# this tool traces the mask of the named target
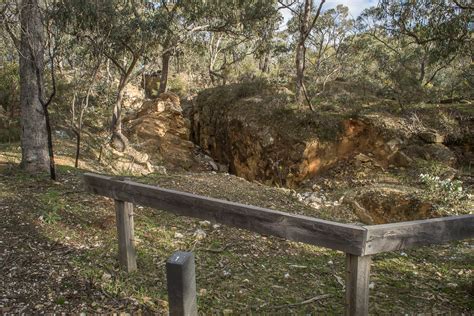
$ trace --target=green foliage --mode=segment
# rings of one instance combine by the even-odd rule
[[[190,85],[188,76],[184,73],[178,73],[170,78],[169,81],[169,89],[176,94],[181,97],[184,97],[189,94],[190,90]]]
[[[20,111],[19,96],[19,87],[18,64],[15,62],[6,62],[1,64],[0,69],[0,142],[10,142],[20,140],[20,128],[19,115]]]
[[[0,69],[0,105],[5,112],[10,112],[19,109],[19,68],[17,63],[13,62],[7,62],[1,64]]]
[[[389,1],[385,0],[380,2],[378,6],[366,10],[358,20],[360,37],[359,41],[356,45],[360,48],[364,47],[362,55],[368,64],[363,70],[364,80],[379,82],[377,90],[389,92],[389,96],[397,100],[402,104],[427,100],[433,101],[452,96],[456,87],[462,82],[451,70],[453,63],[463,60],[463,56],[469,55],[469,44],[472,31],[469,27],[470,19],[468,10],[463,10],[451,1],[429,0],[419,2],[411,1]],[[469,67],[470,61],[467,60],[457,67],[457,74],[462,73],[464,68]]]
[[[64,200],[60,194],[60,192],[52,188],[47,190],[44,194],[40,195],[39,199],[41,203],[42,207],[41,218],[44,222],[51,224],[55,223],[61,220],[60,212],[66,207]]]

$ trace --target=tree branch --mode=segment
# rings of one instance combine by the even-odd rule
[[[307,30],[306,34],[304,34],[303,40],[305,41],[307,37],[308,37],[311,32],[311,31],[314,27],[316,22],[320,15],[323,5],[324,4],[326,0],[321,0],[321,1],[316,13],[310,26]]]
[[[283,9],[287,9],[291,11],[294,15],[296,15],[298,14],[291,6],[296,3],[297,3],[297,0],[296,0],[289,4],[284,4],[282,0],[278,0],[278,3],[282,6],[277,8],[278,10]]]

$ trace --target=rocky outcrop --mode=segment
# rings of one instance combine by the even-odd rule
[[[194,140],[199,146],[219,163],[228,165],[230,172],[251,181],[256,180],[272,184],[291,186],[295,185],[310,174],[314,174],[328,163],[319,153],[326,149],[316,136],[301,138],[277,122],[275,117],[271,117],[271,111],[265,108],[267,95],[251,96],[245,96],[252,87],[241,87],[237,85],[229,87],[213,89],[205,91],[198,96],[195,104],[193,120],[194,124]],[[347,137],[351,137],[358,132],[357,127],[348,124]],[[343,151],[347,150],[343,146],[336,150]]]
[[[126,117],[124,121],[127,131],[127,135],[134,144],[134,147],[150,156],[150,160],[157,164],[163,164],[169,168],[179,168],[190,169],[195,162],[193,151],[195,148],[194,144],[189,140],[190,134],[190,124],[188,120],[183,117],[179,97],[171,93],[163,93],[157,98],[144,101],[139,110],[135,113]]]
[[[196,99],[193,111],[193,139],[204,151],[218,162],[229,166],[230,172],[250,180],[256,180],[271,184],[293,187],[329,168],[339,161],[354,157],[361,153],[370,156],[381,168],[396,167],[412,167],[420,160],[442,163],[447,166],[456,166],[459,158],[449,145],[450,136],[453,132],[445,128],[436,129],[428,128],[421,123],[408,116],[398,116],[387,113],[372,113],[350,117],[343,114],[328,113],[323,111],[314,113],[290,106],[291,94],[284,89],[254,83],[250,84],[233,85],[206,90],[200,93]],[[436,120],[439,115],[433,112],[430,118]]]
[[[406,221],[430,218],[435,216],[434,208],[431,203],[420,198],[420,194],[419,189],[404,186],[388,185],[376,185],[357,189],[347,194],[344,199],[344,203],[349,204],[361,221],[367,224],[380,224],[393,222]]]

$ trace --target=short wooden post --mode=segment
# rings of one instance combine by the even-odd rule
[[[122,268],[127,272],[131,272],[137,270],[136,259],[136,254],[134,242],[134,231],[133,208],[133,204],[131,203],[118,200],[115,200],[116,218],[117,230],[118,234],[119,254],[119,261]]]
[[[192,252],[183,252],[177,251],[168,260],[166,264],[167,286],[168,292],[169,308],[170,316],[193,316],[198,315],[197,308],[195,271],[194,256]]]
[[[359,256],[346,253],[346,297],[345,312],[346,316],[357,316],[368,315],[369,295],[369,282],[370,274],[371,256]]]

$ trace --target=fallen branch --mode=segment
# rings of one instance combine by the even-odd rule
[[[331,294],[322,294],[324,295],[319,295],[301,302],[297,303],[280,305],[271,307],[267,307],[270,309],[278,309],[288,307],[294,307],[312,303],[319,300],[327,298],[331,296]]]
[[[62,193],[62,195],[75,194],[79,194],[87,192],[84,190],[76,190],[74,191],[66,191]]]
[[[220,248],[215,248],[217,249],[210,248],[198,249],[198,250],[210,252],[215,253],[220,253],[226,251],[229,247],[234,246],[240,244],[238,243],[228,243],[230,244],[226,244],[224,247]]]

